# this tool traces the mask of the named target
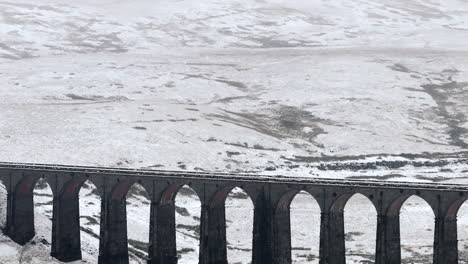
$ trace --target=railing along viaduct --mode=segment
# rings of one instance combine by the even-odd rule
[[[78,192],[85,181],[90,180],[97,188],[101,197],[101,209],[99,263],[113,264],[128,263],[128,252],[125,196],[132,184],[138,183],[146,189],[151,198],[149,251],[148,264],[177,264],[175,213],[174,197],[183,185],[189,185],[199,196],[201,203],[199,264],[227,264],[225,209],[225,200],[229,192],[236,187],[243,189],[252,199],[254,207],[253,247],[252,264],[291,264],[291,237],[289,204],[299,191],[306,191],[315,198],[321,208],[320,251],[320,264],[345,264],[345,242],[343,209],[349,198],[357,193],[364,195],[373,203],[377,212],[376,264],[399,264],[401,260],[399,214],[402,205],[412,194],[421,197],[431,206],[435,215],[434,264],[458,264],[457,233],[457,211],[464,201],[468,199],[468,187],[461,185],[433,184],[305,178],[296,178],[231,174],[140,170],[90,167],[0,163],[0,178],[7,190],[7,223],[4,232],[17,243],[25,245],[34,235],[33,187],[41,177],[50,185],[53,193],[52,244],[51,256],[63,261],[72,261],[81,259]]]

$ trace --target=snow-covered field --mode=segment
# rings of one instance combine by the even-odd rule
[[[51,163],[165,169],[249,172],[295,176],[468,183],[468,2],[464,0],[188,0],[42,0],[0,1],[0,161]],[[0,234],[0,263],[57,263],[48,256],[51,224],[51,194],[46,185],[38,184],[35,192],[37,237],[23,248]],[[402,246],[405,263],[429,263],[432,248],[433,214],[423,200],[412,196],[402,209]],[[374,253],[376,216],[371,204],[363,196],[355,195],[345,209],[348,263],[370,263]],[[293,258],[296,263],[318,263],[319,210],[317,204],[307,194],[299,194],[292,203]],[[227,201],[229,263],[248,263],[251,253],[252,203],[239,189]],[[200,206],[196,195],[186,189],[177,196],[178,249],[181,263],[196,263]],[[149,203],[136,186],[128,197],[130,254],[134,263],[142,262],[148,237]],[[97,256],[100,202],[90,185],[81,191],[83,262],[95,263]],[[459,235],[462,263],[468,262],[468,206],[463,206],[459,215]],[[5,224],[5,190],[0,185],[0,224]]]

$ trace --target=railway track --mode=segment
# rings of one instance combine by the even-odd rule
[[[0,162],[0,172],[13,171],[57,172],[81,173],[86,174],[97,174],[129,176],[166,177],[172,178],[177,177],[185,179],[204,179],[224,181],[257,182],[269,183],[300,184],[334,185],[354,187],[380,187],[406,189],[404,188],[415,189],[463,191],[468,191],[468,185],[462,184],[429,183],[417,182],[366,180],[344,179],[321,178],[313,177],[290,177],[279,175],[257,175],[253,173],[232,173],[210,172],[188,171],[161,170],[138,169],[89,166],[81,166],[53,164],[19,163],[7,162]]]

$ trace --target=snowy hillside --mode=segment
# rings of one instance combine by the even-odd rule
[[[296,176],[467,183],[468,164],[468,2],[464,0],[202,0],[74,0],[19,0],[0,2],[0,161],[51,163],[164,169],[250,172]],[[37,237],[29,244],[21,248],[0,234],[0,263],[54,263],[48,256],[50,240],[51,195],[47,185],[38,184],[35,192]],[[427,263],[431,255],[433,214],[420,198],[412,197],[402,209],[402,234],[404,263]],[[348,263],[370,263],[374,252],[375,216],[368,201],[357,194],[345,209]],[[293,257],[296,263],[318,263],[318,207],[308,195],[301,194],[292,203]],[[251,245],[250,231],[252,204],[238,189],[227,202],[229,263],[248,263]],[[196,263],[199,208],[196,196],[187,189],[177,197],[178,243],[181,263]],[[141,190],[135,187],[128,200],[131,254],[133,263],[143,262],[148,235],[149,205]],[[80,193],[84,263],[94,263],[97,255],[100,202],[91,185]],[[468,234],[460,231],[461,260],[467,261]],[[0,224],[5,224],[5,191],[0,184]],[[459,214],[459,230],[468,230],[468,207]]]
[[[352,159],[409,153],[424,158],[444,159],[447,153],[461,153],[465,157],[468,144],[467,99],[467,77],[468,3],[464,1],[359,1],[355,0],[313,1],[144,1],[76,1],[56,0],[39,4],[34,1],[22,0],[18,2],[0,2],[0,53],[4,63],[0,63],[1,99],[0,153],[5,161],[87,164],[139,167],[243,171],[308,164],[318,157],[345,157]],[[96,153],[96,144],[103,147]]]
[[[2,43],[0,50],[3,58],[27,58],[54,54],[102,52],[122,53],[130,51],[138,53],[149,51],[160,53],[162,48],[187,47],[220,48],[271,48],[304,47],[369,46],[464,49],[465,45],[462,40],[467,37],[468,4],[462,0],[372,0],[368,1],[360,0],[288,0],[230,0],[226,1],[216,0],[197,1],[193,0],[143,0],[127,1],[106,0],[94,1],[46,0],[39,2],[30,0],[0,1]]]

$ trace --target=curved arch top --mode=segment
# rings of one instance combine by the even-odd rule
[[[400,214],[401,208],[403,205],[410,197],[415,196],[424,200],[427,205],[431,208],[433,214],[436,215],[436,213],[432,204],[427,200],[423,197],[417,194],[410,194],[406,195],[402,195],[392,201],[388,207],[385,213],[389,216],[395,216]]]
[[[139,183],[138,181],[134,180],[129,180],[128,179],[121,181],[117,182],[112,190],[111,195],[111,199],[114,200],[121,200],[125,198],[128,193],[128,192],[133,186],[137,184],[138,185],[149,195],[149,193],[145,186]]]
[[[294,199],[298,193],[303,192],[307,193],[310,197],[312,197],[315,202],[319,205],[321,212],[322,210],[321,206],[317,199],[313,194],[306,190],[298,189],[290,189],[282,194],[276,205],[276,210],[285,210],[290,208],[291,203]]]
[[[250,193],[243,188],[239,186],[235,185],[231,185],[229,186],[223,187],[222,189],[217,191],[213,197],[211,198],[210,203],[211,206],[217,206],[224,205],[227,198],[233,189],[237,188],[241,189],[244,193],[246,193],[252,203],[253,203],[254,199]]]
[[[350,199],[354,196],[359,194],[360,195],[366,198],[373,206],[373,207],[377,213],[377,208],[374,202],[375,201],[373,201],[363,193],[359,192],[354,192],[352,193],[348,193],[340,195],[332,204],[330,208],[331,212],[343,212],[346,205]]]
[[[464,197],[466,198],[461,198],[457,200],[456,200],[450,204],[448,209],[445,215],[445,216],[452,217],[456,217],[458,213],[460,208],[468,199],[468,197]]]
[[[27,194],[32,193],[37,183],[42,177],[26,176],[25,176],[19,181],[15,187],[15,193],[20,195],[23,194]],[[44,179],[50,188],[51,184],[45,179]]]
[[[201,200],[201,197],[198,191],[188,184],[180,183],[174,183],[165,188],[159,200],[159,203],[162,204],[168,203],[172,203],[174,202],[176,197],[179,192],[184,186],[190,189],[196,194],[198,199]]]
[[[94,185],[94,186],[98,191],[101,195],[103,193],[102,192],[98,184],[97,184],[90,178],[72,178],[72,179],[63,184],[63,185],[60,191],[59,190],[59,195],[64,198],[71,198],[77,196],[83,186],[87,181]]]

